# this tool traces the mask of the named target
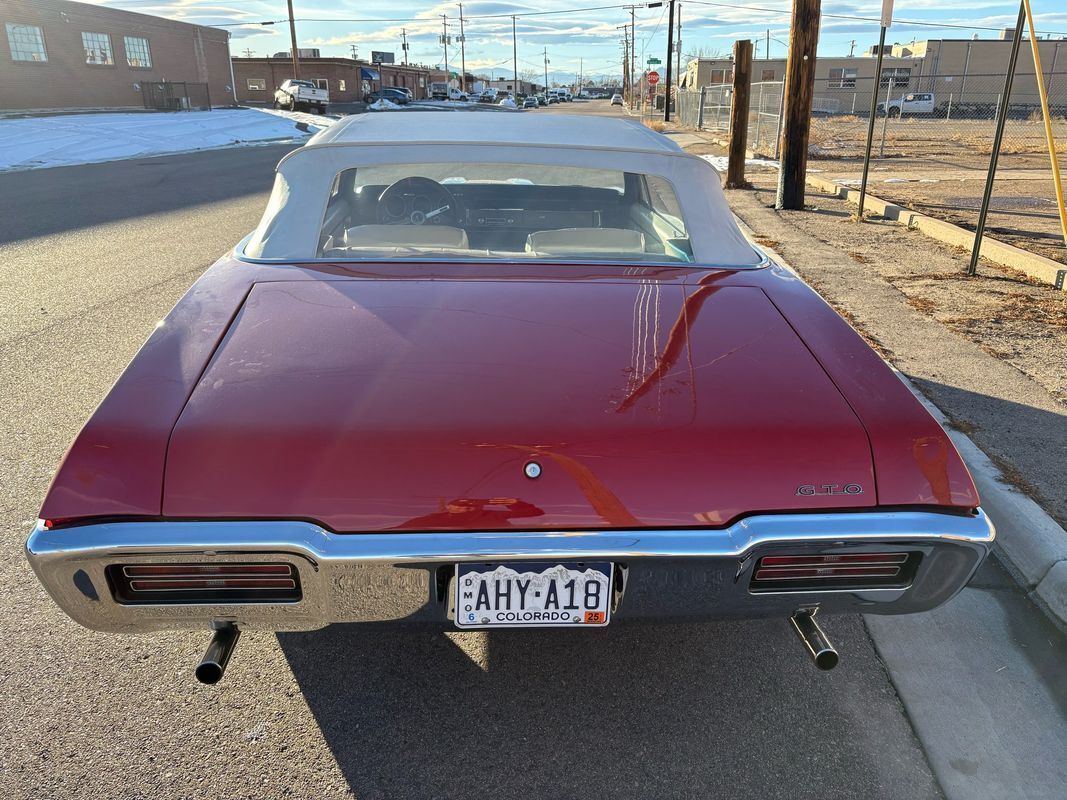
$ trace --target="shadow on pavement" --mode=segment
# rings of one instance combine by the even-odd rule
[[[0,244],[246,196],[269,191],[272,185],[274,167],[283,155],[294,149],[293,143],[205,151],[83,165],[0,173]]]
[[[595,797],[628,798],[729,796],[768,798],[939,797],[928,766],[858,616],[828,618],[825,626],[842,653],[842,666],[832,673],[817,672],[782,619],[735,623],[611,627],[596,631],[502,631],[489,634],[389,627],[336,626],[308,634],[280,634],[279,641],[309,706],[353,792],[359,797]]]

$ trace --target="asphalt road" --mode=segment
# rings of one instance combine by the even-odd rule
[[[468,633],[341,626],[306,634],[245,634],[223,682],[213,688],[195,684],[192,673],[208,639],[206,632],[119,636],[83,630],[60,612],[37,583],[21,552],[54,466],[78,428],[155,324],[203,269],[255,225],[266,200],[273,165],[286,148],[262,147],[0,175],[0,566],[0,638],[4,642],[0,684],[5,707],[0,719],[0,797],[310,797],[582,797],[923,798],[941,796],[931,770],[860,616],[835,617],[825,624],[843,656],[838,670],[821,674],[810,665],[784,619],[740,623],[639,627],[616,625],[600,631]]]

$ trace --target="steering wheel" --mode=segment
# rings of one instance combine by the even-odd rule
[[[379,223],[390,224],[433,225],[449,225],[458,226],[460,215],[455,198],[449,190],[439,183],[431,179],[418,176],[412,176],[398,180],[386,188],[378,198],[377,217]]]

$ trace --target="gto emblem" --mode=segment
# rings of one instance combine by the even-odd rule
[[[526,477],[532,479],[538,479],[542,473],[542,467],[537,461],[529,461],[524,466],[523,470]]]
[[[803,485],[798,487],[796,491],[796,496],[839,495],[855,495],[862,494],[863,490],[862,485],[851,483],[843,486],[835,484],[817,485]]]

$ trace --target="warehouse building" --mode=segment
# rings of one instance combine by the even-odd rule
[[[229,58],[229,34],[223,30],[67,0],[2,0],[0,14],[0,110],[35,110],[144,109],[147,88],[160,84],[195,86],[196,106],[226,106],[235,104]],[[182,91],[162,93],[180,96]]]
[[[429,96],[430,71],[427,67],[392,64],[369,64],[352,58],[338,57],[301,58],[299,60],[300,78],[328,91],[331,103],[360,102],[370,92],[380,88],[401,87],[410,89],[415,99],[423,99]],[[260,105],[272,104],[275,91],[284,81],[293,77],[293,63],[286,52],[280,57],[236,57],[231,60],[239,102]]]
[[[877,47],[871,47],[863,55],[851,57],[817,57],[815,83],[815,111],[825,113],[861,113],[870,105],[871,91],[877,91],[881,101],[884,94],[933,93],[941,106],[950,98],[956,109],[996,107],[1009,59],[1013,29],[1005,29],[997,39],[930,39],[886,46],[880,79],[875,83]],[[1067,106],[1067,40],[1040,39],[1038,44],[1047,86],[1055,106]],[[682,90],[698,91],[699,87],[732,82],[732,58],[693,59],[679,77]],[[1017,66],[1011,102],[1015,112],[1038,103],[1038,91],[1029,39],[1024,41]],[[753,60],[753,81],[783,81],[786,67],[785,58]]]

